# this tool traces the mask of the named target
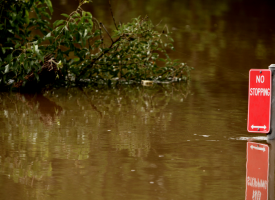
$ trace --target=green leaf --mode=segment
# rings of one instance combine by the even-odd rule
[[[24,54],[21,54],[19,59],[20,63],[23,63],[25,56]]]
[[[53,23],[53,27],[56,27],[65,22],[65,20],[58,20]]]
[[[73,31],[76,27],[75,23],[69,23],[69,27],[70,31]]]
[[[83,37],[82,42],[83,46],[86,46],[86,39],[84,38]]]
[[[64,13],[62,14],[61,15],[65,17],[70,18],[70,16]]]
[[[43,38],[46,39],[47,39],[51,37],[51,32],[50,32]]]
[[[90,12],[86,12],[87,15],[91,17],[92,17],[92,14]]]
[[[43,61],[43,57],[40,53],[39,48],[38,50],[38,45],[34,45],[34,51],[40,60]]]
[[[81,25],[82,27],[85,17],[82,17],[79,23],[78,22],[78,27],[79,29]]]
[[[9,54],[6,59],[8,63],[10,63],[12,59],[12,54]]]
[[[59,32],[63,27],[64,26],[60,26],[55,29],[56,34],[59,34]]]
[[[88,32],[87,28],[86,30],[85,28],[83,38],[85,38],[87,36]]]
[[[18,42],[15,46],[15,49],[17,49],[20,45]]]
[[[169,39],[172,43],[173,42],[175,41],[173,39],[169,37]]]
[[[89,22],[91,26],[90,28],[92,29],[93,27],[93,23],[91,19],[88,19]]]
[[[74,18],[81,17],[79,13],[75,12],[72,16]]]
[[[5,69],[4,73],[8,73],[9,71],[9,65],[8,63],[5,67]]]
[[[95,30],[94,35],[94,37],[99,36],[101,32],[100,30]]]
[[[14,27],[13,21],[14,22],[13,20],[9,20],[12,27]]]
[[[45,0],[45,2],[47,5],[51,13],[53,13],[53,9],[52,5],[51,0]]]
[[[29,23],[29,13],[27,9],[25,9],[25,21],[28,26]]]
[[[64,29],[65,35],[65,37],[68,41],[70,34],[69,36],[69,31],[66,25]]]
[[[13,22],[16,18],[17,14],[13,12],[12,14],[11,12],[12,18]]]

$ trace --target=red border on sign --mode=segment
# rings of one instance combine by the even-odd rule
[[[267,130],[259,131],[250,131],[249,128],[249,115],[250,95],[249,96],[250,92],[249,91],[250,87],[250,83],[251,77],[250,78],[251,71],[270,71],[271,76],[270,85],[270,93],[272,92],[272,73],[270,69],[250,69],[249,72],[249,79],[248,96],[248,108],[247,125],[247,130],[248,132],[259,133],[266,133],[266,134],[270,132],[270,127],[271,111],[271,98],[272,94],[270,94],[270,99],[269,110],[269,118],[268,122],[269,120],[268,128]]]

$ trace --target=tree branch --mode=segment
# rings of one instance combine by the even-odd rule
[[[114,23],[115,26],[117,30],[118,30],[114,17],[112,10],[111,4],[110,0],[109,1],[109,6],[111,13]]]
[[[107,30],[102,22],[100,22],[100,24],[104,29],[106,31],[112,42],[113,44],[114,42],[111,36]]]
[[[91,69],[96,62],[104,55],[109,52],[115,43],[119,42],[122,38],[123,37],[121,37],[117,38],[114,42],[112,39],[113,42],[112,43],[107,50],[103,51],[98,57],[93,59],[91,62],[91,64],[86,66],[87,67],[84,67],[80,73],[76,78],[77,81],[82,75],[86,73],[88,69]]]

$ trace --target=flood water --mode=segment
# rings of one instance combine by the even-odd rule
[[[173,33],[175,49],[170,55],[195,68],[192,72],[191,80],[186,83],[154,85],[150,88],[139,85],[123,85],[113,88],[108,88],[103,85],[97,88],[66,88],[53,90],[39,95],[8,93],[0,93],[0,199],[82,199],[158,199],[162,200],[191,199],[198,200],[245,199],[246,183],[246,148],[247,140],[254,136],[260,143],[267,143],[265,134],[247,133],[248,70],[252,68],[266,68],[275,62],[275,5],[272,1],[224,0],[217,1],[211,0],[188,1],[178,0],[143,0],[139,1],[127,0],[113,1],[113,10],[116,20],[124,23],[135,17],[147,15],[156,24],[168,25]],[[94,0],[92,4],[84,7],[92,12],[94,17],[101,20],[110,30],[114,28],[107,1]],[[77,1],[60,0],[53,2],[55,13],[53,18],[58,19],[60,13],[70,13],[77,5]]]

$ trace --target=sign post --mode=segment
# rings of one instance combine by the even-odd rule
[[[275,95],[274,97],[275,93],[275,64],[271,64],[269,67],[269,70],[271,70],[272,76],[272,82],[271,99],[271,126],[270,124],[271,128],[270,132],[267,136],[268,139],[270,140],[275,139]]]
[[[269,146],[266,144],[257,143],[253,142],[247,142],[247,152],[246,173],[246,200],[267,200],[268,198],[268,188],[269,168]]]
[[[272,76],[271,70],[267,69],[251,69],[249,72],[249,92],[248,109],[248,113],[247,128],[248,132],[265,133],[269,133],[270,131],[271,107],[271,74]]]

